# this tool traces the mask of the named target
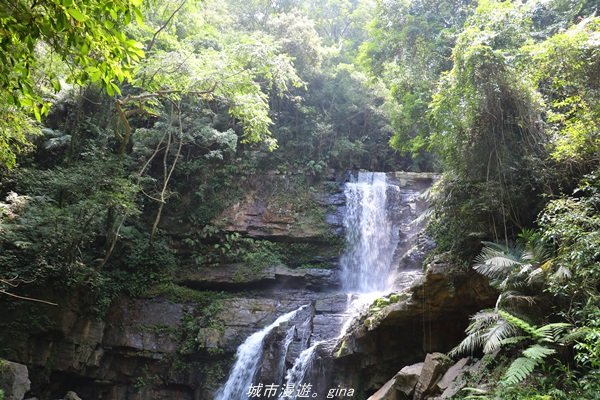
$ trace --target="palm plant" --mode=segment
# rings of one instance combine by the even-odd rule
[[[483,242],[484,246],[481,252],[475,259],[474,269],[490,279],[490,283],[500,291],[496,309],[504,302],[511,306],[523,301],[533,303],[537,294],[541,294],[546,279],[551,278],[556,281],[563,281],[571,277],[571,272],[563,266],[555,267],[550,251],[538,232],[526,228],[519,236],[519,241],[515,247],[510,247],[490,242]]]
[[[471,353],[482,347],[484,354],[489,354],[506,347],[511,347],[524,342],[529,344],[527,348],[522,351],[522,355],[513,361],[505,373],[503,380],[506,384],[514,384],[523,380],[539,365],[549,356],[556,353],[555,347],[562,344],[565,331],[572,325],[565,323],[552,323],[538,327],[506,311],[498,309],[480,311],[471,318],[471,323],[466,331],[467,337],[450,352],[451,356],[467,353]]]
[[[524,379],[549,356],[556,353],[555,345],[559,345],[565,331],[571,325],[564,323],[551,323],[539,327],[530,323],[501,307],[513,307],[523,301],[533,303],[537,294],[541,293],[544,281],[548,274],[566,276],[568,271],[558,270],[552,273],[552,258],[537,232],[526,230],[520,235],[521,245],[513,248],[485,241],[482,251],[476,259],[475,270],[490,279],[491,284],[497,288],[500,292],[495,308],[481,311],[474,315],[466,331],[467,337],[449,353],[453,356],[464,353],[471,353],[481,348],[485,354],[493,353],[503,348],[526,344],[528,345],[507,369],[503,381],[508,384],[516,384]]]

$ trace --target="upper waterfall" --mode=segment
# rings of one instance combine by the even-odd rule
[[[399,240],[398,231],[388,214],[388,191],[400,191],[398,186],[388,183],[386,174],[381,172],[359,172],[355,180],[345,184],[346,209],[344,224],[346,231],[346,251],[340,260],[342,268],[342,285],[346,291],[369,292],[383,291],[390,288],[394,280],[393,267],[394,254]]]

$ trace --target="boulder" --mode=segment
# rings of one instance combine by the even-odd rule
[[[25,393],[29,391],[31,383],[29,379],[27,367],[24,365],[4,360],[0,360],[0,387],[4,392],[4,400],[23,400]]]
[[[64,400],[83,400],[76,394],[78,393],[72,392],[74,391],[70,391],[65,395]]]
[[[448,369],[449,361],[448,357],[441,353],[431,353],[426,356],[419,379],[415,387],[415,392],[413,398],[415,400],[420,400],[425,399],[427,395],[435,394],[437,389],[436,384],[440,378],[446,371]]]
[[[465,385],[460,382],[458,378],[468,369],[469,358],[462,358],[457,362],[449,368],[440,380],[436,385],[439,392],[443,392],[441,398],[450,398],[457,393]]]
[[[443,388],[443,391],[439,399],[448,399],[452,398],[462,389],[466,386],[466,380],[463,375],[468,374],[470,378],[476,376],[482,376],[485,366],[481,359],[472,364],[470,366],[464,357],[448,370],[444,376],[437,385],[441,388],[447,383],[448,383],[447,387]],[[494,358],[498,354],[499,350],[491,354]]]
[[[412,394],[416,384],[417,383],[423,367],[423,363],[417,363],[403,368],[391,379],[385,384],[374,394],[367,400],[400,400],[409,399]]]
[[[404,394],[409,398],[412,394],[422,372],[423,366],[424,363],[420,362],[412,365],[407,366],[401,369],[396,376],[397,385],[396,386],[396,390]]]
[[[367,399],[369,400],[398,400],[397,394],[395,389],[396,385],[396,378],[395,376],[387,382],[374,394]]]

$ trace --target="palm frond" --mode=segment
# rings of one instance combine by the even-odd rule
[[[471,322],[467,328],[465,332],[469,334],[486,329],[494,325],[498,321],[499,317],[498,313],[494,310],[483,310],[478,312],[471,317]]]
[[[483,345],[485,338],[485,331],[478,331],[468,335],[455,347],[447,354],[451,357],[454,357],[463,354],[470,354]]]
[[[474,267],[475,270],[485,276],[494,279],[501,279],[506,278],[513,269],[522,265],[517,256],[506,251],[498,250],[485,246],[476,259],[476,263]]]
[[[551,253],[548,247],[541,241],[534,242],[535,243],[528,245],[528,250],[524,254],[523,259],[535,264],[544,262],[544,261],[549,259]]]
[[[502,381],[506,384],[512,385],[518,383],[522,381],[529,376],[534,369],[538,363],[537,361],[526,357],[520,357],[512,362],[505,374]]]
[[[539,267],[530,272],[527,278],[527,285],[531,285],[535,283],[542,283],[544,280],[545,273],[543,267]]]
[[[477,349],[483,347],[489,330],[499,321],[498,315],[496,312],[488,310],[484,310],[477,313],[471,317],[471,322],[466,330],[467,336],[454,348],[448,353],[452,357],[462,354],[471,353]]]
[[[561,265],[553,275],[558,281],[562,282],[567,280],[571,278],[572,274],[570,270],[566,267],[562,266]]]
[[[499,319],[494,326],[490,327],[486,334],[484,338],[485,340],[483,349],[484,353],[488,354],[502,347],[503,341],[510,337],[514,337],[518,332],[516,328],[505,320]]]
[[[534,296],[525,295],[516,291],[508,291],[502,294],[505,300],[516,303],[526,303],[530,305],[534,304],[536,300]]]

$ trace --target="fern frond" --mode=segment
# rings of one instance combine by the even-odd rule
[[[520,357],[515,360],[511,364],[505,374],[502,381],[506,384],[512,385],[520,382],[527,378],[538,364],[538,361],[525,357]]]
[[[537,361],[541,361],[549,355],[556,353],[556,350],[538,344],[534,344],[527,349],[523,351],[523,355],[533,360]]]
[[[573,330],[567,334],[560,338],[560,343],[569,343],[585,338],[587,335],[595,333],[600,335],[600,329],[585,326],[583,327],[579,327]]]
[[[504,319],[511,324],[518,328],[536,338],[536,331],[537,327],[503,310],[498,310],[498,314]]]
[[[564,331],[573,325],[566,323],[551,323],[535,329],[534,337],[547,342],[558,342],[559,338]]]
[[[501,341],[501,346],[508,345],[513,345],[521,342],[530,338],[526,336],[512,336],[514,337],[509,337]]]

